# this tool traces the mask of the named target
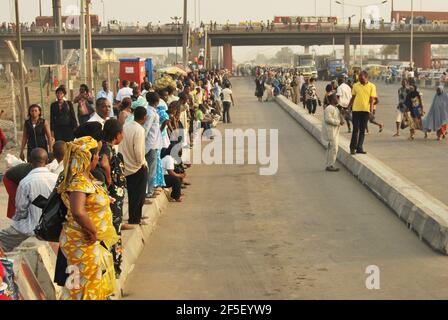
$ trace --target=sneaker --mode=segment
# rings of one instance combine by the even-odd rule
[[[351,155],[355,155],[356,154],[356,150],[352,150],[350,151]]]
[[[331,172],[336,172],[340,171],[340,169],[332,166],[329,167],[328,168],[327,166],[326,171]]]

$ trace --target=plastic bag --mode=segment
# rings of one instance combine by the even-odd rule
[[[15,166],[19,164],[25,163],[25,162],[15,156],[8,153],[5,158],[5,159],[7,163],[7,167],[8,169]]]

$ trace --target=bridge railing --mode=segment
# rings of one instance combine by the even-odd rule
[[[257,33],[261,32],[270,33],[280,32],[283,33],[287,32],[296,33],[317,33],[315,32],[335,33],[360,32],[360,25],[331,25],[325,24],[321,25],[293,24],[289,25],[279,24],[271,25],[269,28],[265,25],[255,24],[251,26],[230,24],[228,25],[218,25],[211,27],[208,24],[205,28],[210,34],[217,33],[229,32],[236,33]],[[111,25],[92,28],[92,34],[109,34],[122,33],[131,34],[150,33],[179,34],[183,32],[183,25],[149,25]],[[383,32],[398,33],[402,32],[409,33],[411,28],[410,24],[404,25],[393,25],[389,23],[384,24],[366,25],[362,28],[366,33],[375,32]],[[414,33],[425,32],[448,32],[448,24],[434,25],[428,24],[420,25],[416,24],[414,27]],[[21,29],[24,34],[59,34],[58,29],[53,27],[30,27]],[[74,34],[79,33],[79,29],[62,28],[62,34]],[[0,34],[14,34],[15,30],[12,28],[0,28]]]

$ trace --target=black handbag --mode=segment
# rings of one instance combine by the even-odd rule
[[[34,231],[37,238],[40,240],[52,242],[59,242],[60,232],[61,234],[63,223],[66,221],[67,209],[63,202],[60,194],[55,189],[50,195],[46,204],[42,211],[42,214],[40,218],[39,223]]]

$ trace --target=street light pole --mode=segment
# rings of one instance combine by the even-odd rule
[[[183,64],[186,68],[188,63],[187,51],[188,43],[188,32],[187,19],[188,11],[187,0],[184,0],[184,4],[183,21]]]
[[[103,16],[103,25],[104,25],[108,24],[106,23],[105,12],[105,5],[104,0],[101,0],[102,4]]]
[[[363,68],[363,26],[364,28],[363,21],[363,8],[364,7],[360,6],[360,42],[360,65],[361,71]]]
[[[21,111],[20,113],[22,121],[25,117],[26,112],[25,99],[25,89],[24,76],[23,65],[22,48],[21,29],[20,22],[19,5],[18,0],[15,0],[15,6],[16,28],[16,34],[17,48],[19,68],[20,93],[20,97]]]
[[[80,79],[82,83],[85,83],[86,79],[87,68],[86,67],[86,48],[85,27],[85,1],[87,0],[81,0],[80,3]]]
[[[412,0],[411,1],[411,32],[410,51],[410,66],[412,69],[414,65],[413,61],[414,51],[413,53],[414,41],[414,9],[413,5],[414,1]]]

